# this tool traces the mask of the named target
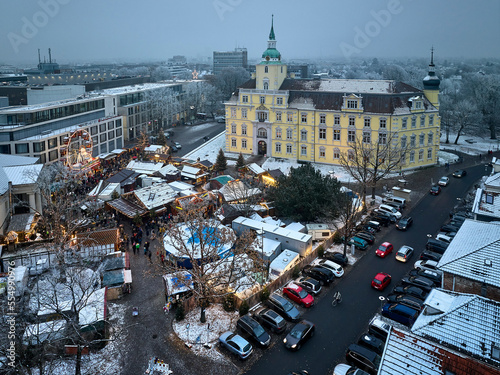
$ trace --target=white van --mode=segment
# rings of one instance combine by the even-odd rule
[[[394,202],[400,204],[402,208],[405,208],[406,204],[406,199],[404,198],[393,196],[389,197],[388,197],[382,200],[385,202]]]
[[[395,219],[399,219],[403,216],[402,215],[396,208],[383,204],[382,203],[379,207],[379,210],[393,215],[397,218]]]
[[[312,240],[315,241],[323,240],[329,238],[333,233],[331,229],[329,228],[328,224],[306,224],[306,229],[307,227],[308,234],[312,236]]]

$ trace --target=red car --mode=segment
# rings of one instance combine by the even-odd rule
[[[314,298],[309,294],[303,288],[296,284],[292,282],[287,285],[283,288],[283,294],[289,298],[293,301],[305,307],[311,307],[314,303]]]
[[[438,185],[433,186],[430,190],[430,194],[433,195],[438,195],[441,191],[441,187]]]
[[[378,273],[374,278],[371,283],[372,287],[381,291],[385,289],[389,284],[391,281],[391,277],[389,274],[385,273]]]
[[[392,244],[388,242],[384,242],[378,247],[376,251],[376,255],[383,258],[385,257],[393,251],[393,246]]]

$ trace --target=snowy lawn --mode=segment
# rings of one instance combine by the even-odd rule
[[[196,308],[187,314],[183,321],[173,321],[173,327],[174,331],[181,341],[193,344],[191,349],[198,354],[208,357],[215,360],[225,360],[225,357],[213,347],[217,344],[219,336],[226,331],[230,331],[234,332],[236,328],[236,323],[239,317],[238,312],[226,312],[220,304],[213,304],[206,309],[206,323],[200,323],[200,309]],[[201,344],[209,342],[212,346],[210,349],[206,348]],[[186,328],[189,323],[189,330]],[[209,329],[207,329],[209,323]]]
[[[81,371],[82,375],[92,375],[117,374],[121,373],[121,357],[122,353],[121,346],[126,338],[123,332],[125,311],[126,305],[116,305],[112,303],[108,303],[110,320],[112,324],[112,329],[110,333],[110,341],[103,349],[96,352],[92,352],[88,355],[82,355],[82,366]],[[76,357],[68,357],[66,358],[59,358],[49,363],[45,368],[44,374],[59,375],[66,375],[75,373]],[[33,369],[33,375],[39,374],[38,369]]]

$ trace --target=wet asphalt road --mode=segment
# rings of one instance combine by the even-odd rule
[[[326,291],[315,307],[306,311],[302,317],[315,323],[317,328],[316,335],[297,352],[289,352],[281,345],[276,345],[264,352],[262,356],[245,374],[250,375],[276,375],[287,374],[293,370],[305,369],[312,375],[331,375],[336,364],[343,362],[346,348],[352,343],[356,342],[358,338],[366,329],[369,321],[380,309],[381,303],[379,296],[388,294],[392,289],[411,268],[425,247],[428,234],[435,235],[443,224],[449,217],[449,212],[457,203],[457,199],[465,195],[485,172],[484,164],[467,169],[468,175],[461,179],[450,177],[450,183],[438,196],[426,195],[407,213],[414,217],[414,225],[406,232],[398,232],[394,225],[378,233],[376,242],[368,249],[366,254],[356,263],[347,275]],[[374,275],[379,272],[386,272],[392,275],[392,282],[383,293],[371,288],[370,283]],[[415,249],[415,254],[406,265],[395,260],[395,252],[403,245],[409,245]],[[384,241],[391,242],[396,250],[385,259],[376,257],[374,252],[377,246]],[[343,302],[334,309],[330,304],[335,290],[342,292]]]

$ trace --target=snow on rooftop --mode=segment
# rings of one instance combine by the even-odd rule
[[[43,167],[43,164],[33,164],[35,165],[30,165],[7,167],[3,167],[4,171],[9,179],[13,186],[20,185],[26,185],[33,184],[37,181]]]
[[[154,184],[134,191],[134,194],[137,198],[148,210],[155,209],[162,206],[174,201],[177,195],[177,192],[173,190],[169,184],[165,183],[158,184]]]
[[[129,164],[125,167],[138,173],[142,173],[150,175],[158,171],[163,167],[163,163],[145,162],[133,160],[128,163]]]
[[[320,83],[319,91],[337,92],[356,93],[376,93],[380,94],[387,93],[392,93],[394,90],[395,81],[387,80],[371,80],[331,79],[326,80],[321,80]]]
[[[460,228],[445,252],[438,264],[438,268],[447,273],[460,276],[498,287],[500,287],[500,224],[483,222],[467,219]]]
[[[500,344],[500,333],[497,320],[500,315],[500,303],[474,294],[466,294],[433,289],[425,301],[426,306],[413,325],[411,331],[416,334],[473,356],[488,360],[493,360],[491,346]],[[497,365],[500,365],[500,361],[496,360]]]

